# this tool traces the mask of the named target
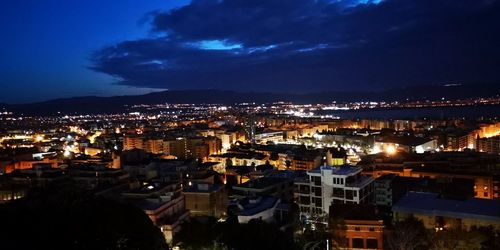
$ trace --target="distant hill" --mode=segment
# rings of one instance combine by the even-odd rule
[[[190,103],[194,104],[211,103],[225,104],[244,103],[267,103],[281,101],[299,103],[330,103],[334,101],[341,102],[366,101],[385,101],[422,100],[427,99],[434,100],[443,98],[450,99],[456,99],[476,97],[488,97],[500,95],[500,84],[470,84],[468,85],[453,85],[443,86],[427,85],[407,87],[380,92],[338,92],[332,91],[328,92],[296,94],[278,93],[246,92],[248,93],[222,90],[177,90],[157,92],[141,95],[103,97],[89,96],[57,99],[35,103],[10,105],[6,104],[0,104],[0,108],[4,105],[6,109],[17,114],[38,115],[67,114],[113,113],[126,111],[126,105],[171,103]]]

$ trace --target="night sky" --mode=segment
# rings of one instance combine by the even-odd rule
[[[6,0],[0,4],[0,102],[17,103],[72,96],[137,94],[166,89],[203,89],[212,88],[243,91],[306,92],[328,90],[380,90],[408,85],[489,82],[500,83],[500,0],[346,0],[196,0],[192,1],[156,0],[85,1],[67,0]]]

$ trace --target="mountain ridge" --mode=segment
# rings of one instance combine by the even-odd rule
[[[172,103],[211,104],[258,103],[269,103],[278,101],[300,103],[330,103],[334,101],[339,102],[374,101],[394,101],[417,100],[437,100],[442,98],[451,99],[460,99],[478,97],[490,97],[500,95],[500,84],[470,84],[468,85],[420,85],[394,89],[379,92],[371,91],[332,91],[305,93],[299,93],[241,92],[226,90],[209,89],[203,90],[171,90],[155,92],[141,95],[127,95],[106,97],[92,96],[85,96],[66,98],[60,98],[46,101],[24,104],[0,104],[0,107],[17,114],[34,115],[72,114],[76,113],[83,114],[126,112],[126,105]]]

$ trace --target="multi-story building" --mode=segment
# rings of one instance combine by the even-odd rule
[[[224,185],[216,184],[200,183],[196,183],[192,185],[187,187],[183,192],[185,198],[186,210],[187,208],[192,216],[212,216],[218,218],[222,217],[226,215],[227,205],[227,194],[225,190]]]
[[[293,155],[291,158],[290,162],[290,166],[287,166],[287,169],[294,170],[311,170],[320,166],[321,164],[321,159],[320,155],[316,155],[311,154],[307,155]]]
[[[82,165],[80,166],[73,166],[68,169],[69,177],[76,182],[76,184],[83,188],[89,189],[93,189],[103,185],[107,186],[125,184],[129,181],[129,174],[121,169],[116,169],[108,168],[104,166],[100,165]]]
[[[410,192],[404,196],[392,207],[394,220],[402,220],[410,216],[414,217],[421,220],[426,228],[439,230],[450,229],[459,229],[468,230],[475,226],[479,227],[484,226],[492,226],[497,229],[500,229],[500,200],[494,200],[472,198],[464,200],[454,199],[449,199],[433,193],[415,192]]]
[[[16,184],[28,187],[46,187],[62,183],[67,179],[67,177],[62,169],[58,168],[54,168],[49,164],[36,164],[30,169],[22,169],[13,171],[9,176],[10,182]]]
[[[373,178],[361,174],[363,168],[346,165],[334,167],[330,166],[322,166],[316,169],[307,172],[309,179],[306,181],[296,182],[296,191],[301,214],[307,216],[324,214],[328,214],[331,205],[338,204],[359,204],[371,202],[373,198]],[[308,189],[310,192],[306,193]]]
[[[376,205],[381,206],[385,206],[389,207],[392,206],[394,199],[393,194],[392,183],[396,175],[391,174],[387,175],[384,175],[374,180],[374,200]]]
[[[376,205],[386,207],[390,207],[408,192],[410,191],[427,192],[440,193],[443,197],[468,198],[474,197],[474,179],[458,178],[454,178],[450,177],[446,178],[422,178],[404,177],[390,174],[388,175],[384,175],[375,179],[374,184],[374,196]]]
[[[144,149],[144,138],[141,136],[125,136],[123,140],[123,149],[125,150],[140,149]]]
[[[384,223],[382,217],[379,215],[378,210],[373,204],[365,204],[363,205],[337,205],[331,208],[330,219],[330,227],[337,229],[333,231],[332,245],[334,249],[365,249],[382,250],[383,248],[384,230]]]
[[[486,138],[481,138],[477,139],[477,143],[476,147],[478,151],[496,154],[500,154],[500,136],[496,136],[492,137]]]
[[[0,204],[19,199],[24,197],[27,193],[29,188],[26,186],[12,183],[5,178],[0,178]]]
[[[392,166],[388,167],[376,167],[371,174],[376,178],[388,174],[394,174],[399,176],[417,178],[446,179],[450,180],[453,179],[469,179],[474,181],[473,191],[474,197],[486,199],[500,199],[500,176],[496,174],[479,172],[470,172],[455,170],[445,170],[436,168],[436,169],[426,167],[414,168],[399,166]]]
[[[57,158],[51,157],[45,157],[41,159],[23,160],[17,161],[13,161],[8,164],[5,165],[4,169],[0,169],[0,172],[7,173],[9,173],[15,170],[29,169],[33,169],[35,165],[37,165],[44,164],[49,165],[53,168],[57,168],[58,166],[58,162]]]
[[[326,164],[330,166],[334,166],[343,165],[347,163],[347,156],[346,152],[343,148],[339,147],[341,148],[331,148],[326,151]]]
[[[471,148],[473,147],[475,138],[464,132],[463,133],[449,134],[446,138],[446,149],[455,151],[462,150],[467,148]]]
[[[189,158],[200,159],[206,159],[209,155],[221,153],[222,144],[220,139],[215,137],[194,137],[186,138],[182,137],[176,138],[162,138],[157,136],[147,137],[134,135],[132,136],[126,136],[123,141],[123,150],[142,149],[149,153],[158,154],[171,155],[183,159]]]
[[[271,177],[263,177],[257,179],[251,180],[247,182],[237,185],[233,187],[233,194],[237,197],[242,198],[247,197],[266,196],[272,196],[280,199],[283,201],[292,201],[294,193],[294,187],[293,180],[287,178]]]
[[[251,166],[251,165],[255,166],[262,165],[266,164],[269,159],[266,155],[259,153],[250,152],[246,153],[227,153],[219,155],[212,155],[209,157],[209,161],[214,162],[220,162],[223,167],[234,166]]]
[[[283,132],[281,131],[273,131],[271,132],[267,132],[263,133],[255,134],[255,141],[258,143],[274,142],[278,142],[283,141]]]
[[[158,138],[150,138],[152,139],[145,140],[144,143],[144,149],[148,152],[155,154],[163,154],[164,152],[164,143],[162,139]]]
[[[161,229],[167,241],[171,241],[176,232],[180,231],[182,222],[189,218],[189,211],[186,210],[184,196],[181,191],[181,184],[176,182],[168,183],[155,183],[157,182],[143,185],[138,185],[122,193],[122,198],[127,202],[134,205],[143,210],[153,223]]]
[[[418,137],[402,136],[404,137],[397,137],[391,136],[393,137],[378,137],[374,143],[374,149],[377,149],[377,151],[382,151],[392,153],[399,151],[410,152],[423,153],[427,151],[432,151],[438,148],[437,144],[437,140],[433,139],[429,139]]]

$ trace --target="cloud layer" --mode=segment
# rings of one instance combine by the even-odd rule
[[[120,84],[141,87],[176,89],[201,89],[212,88],[251,91],[270,91],[291,92],[329,90],[375,90],[405,85],[480,82],[484,81],[495,82],[500,80],[500,2],[492,0],[385,0],[369,1],[339,0],[335,1],[315,0],[194,0],[189,5],[165,12],[160,11],[150,14],[153,37],[132,41],[126,41],[96,51],[91,57],[92,69],[115,76]]]

